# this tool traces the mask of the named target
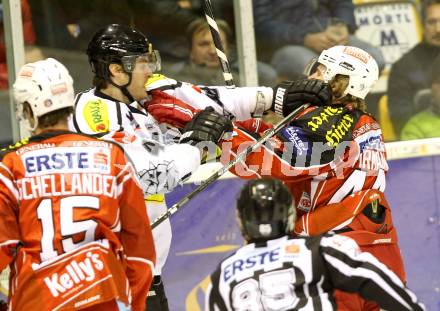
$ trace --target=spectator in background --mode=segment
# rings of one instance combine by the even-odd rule
[[[163,69],[178,62],[187,60],[189,52],[187,39],[185,31],[194,20],[204,16],[203,7],[203,0],[130,0],[133,2],[134,14],[134,25],[140,30],[149,34],[149,38],[154,42],[156,47],[161,51]],[[234,16],[232,0],[216,0],[211,2],[216,19],[225,19],[229,25],[234,29],[233,18]],[[148,11],[148,18],[144,13]]]
[[[256,34],[259,59],[270,62],[282,79],[295,79],[299,77],[309,61],[324,50],[337,45],[348,45],[358,47],[366,51],[374,57],[381,71],[386,63],[380,50],[352,35],[356,29],[354,14],[354,6],[351,0],[312,0],[308,1],[296,0],[287,1],[283,0],[253,0],[254,9]]]
[[[403,128],[400,139],[405,140],[439,137],[440,137],[440,56],[433,62],[430,82],[430,89],[429,96],[421,98],[422,101],[421,106],[427,107],[425,109],[419,112],[412,117],[410,119]]]
[[[187,39],[190,51],[188,60],[183,62],[176,63],[167,70],[172,77],[178,80],[190,82],[194,84],[221,85],[225,83],[216,50],[209,26],[204,18],[198,18],[189,25],[187,29]],[[223,20],[218,19],[217,22],[222,43],[225,52],[229,59],[234,80],[238,84],[239,79],[238,74],[238,66],[237,62],[231,62],[230,55],[230,47],[233,35],[232,30],[227,23]],[[267,86],[275,86],[277,77],[275,70],[268,65],[260,62],[257,64],[258,69],[260,84]]]
[[[440,52],[440,0],[427,0],[422,8],[422,16],[424,24],[424,40],[411,49],[394,64],[391,69],[388,85],[388,106],[390,113],[390,117],[396,133],[400,135],[404,125],[413,116],[417,113],[413,100],[416,93],[420,90],[430,87],[430,69],[434,60]]]
[[[204,18],[199,18],[192,22],[187,29],[187,41],[189,45],[189,56],[187,61],[179,62],[173,65],[166,71],[177,80],[190,82],[196,84],[220,85],[224,83],[222,72],[209,26]],[[232,35],[232,29],[222,20],[217,20],[220,35],[225,53],[229,55],[229,42]],[[238,72],[234,70],[232,73],[235,81],[238,81]]]
[[[194,1],[168,0],[135,0],[134,8],[135,6],[135,27],[144,32],[149,34],[149,37],[161,53],[164,69],[168,63],[185,60],[188,54],[188,47],[184,31],[192,21],[203,15],[198,6],[194,7]]]
[[[31,10],[29,4],[27,0],[21,0],[21,6],[23,26],[23,32],[25,47],[25,62],[34,62],[40,59],[44,58],[40,51],[37,47],[33,46],[36,41],[36,37],[33,26],[32,19]],[[0,89],[4,90],[8,89],[8,78],[6,52],[6,47],[4,34],[3,13],[3,5],[4,4],[0,3]]]

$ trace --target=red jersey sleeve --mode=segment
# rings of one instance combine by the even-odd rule
[[[156,257],[150,223],[146,210],[143,193],[136,180],[131,162],[127,161],[122,153],[119,156],[118,166],[120,170],[118,174],[118,189],[120,189],[119,201],[120,203],[120,213],[121,229],[120,236],[127,262],[127,274],[132,292],[132,306],[133,310],[144,310],[145,301],[153,278],[153,273]]]
[[[20,232],[17,217],[19,197],[18,189],[14,182],[13,175],[10,169],[12,159],[8,159],[0,162],[0,271],[4,269],[13,259],[13,248],[16,247],[20,240]]]
[[[326,177],[339,175],[343,177],[347,169],[352,167],[359,155],[359,149],[357,143],[351,139],[351,131],[356,123],[357,117],[350,112],[341,108],[312,107],[296,120],[283,128],[275,135],[268,140],[265,144],[247,157],[244,163],[237,164],[231,171],[241,178],[254,178],[262,176],[270,176],[288,182],[299,182],[320,175]],[[226,163],[232,158],[260,139],[265,130],[256,133],[249,131],[249,127],[243,128],[242,124],[236,124],[232,140],[222,143],[222,163]]]

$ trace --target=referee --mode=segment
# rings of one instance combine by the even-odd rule
[[[364,299],[374,301],[387,311],[424,310],[424,306],[418,302],[415,296],[392,271],[370,254],[361,252],[357,244],[349,237],[331,234],[313,237],[293,237],[289,236],[296,217],[295,210],[289,190],[278,180],[263,178],[249,181],[243,188],[238,198],[237,207],[240,228],[247,244],[221,262],[211,277],[212,284],[208,289],[206,310],[250,310],[254,311],[265,310],[337,310],[333,295],[334,289],[360,294]]]

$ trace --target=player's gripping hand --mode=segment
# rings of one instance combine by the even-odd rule
[[[300,79],[302,80],[290,81],[284,81],[276,87],[274,89],[274,97],[272,109],[279,115],[284,117],[288,115],[303,104],[310,104],[316,106],[321,106],[330,105],[332,100],[332,91],[330,85],[324,81],[311,79]]]
[[[185,126],[183,130],[183,134],[180,139],[180,143],[189,143],[196,146],[199,142],[209,142],[218,143],[226,132],[232,132],[233,128],[232,122],[226,117],[214,111],[213,107],[207,107],[206,109],[201,111],[197,113],[191,121]]]

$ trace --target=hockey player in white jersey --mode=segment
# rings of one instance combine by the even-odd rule
[[[183,179],[199,167],[201,160],[201,150],[194,146],[200,141],[218,142],[224,133],[232,130],[231,120],[209,108],[200,111],[195,115],[191,114],[192,121],[187,124],[183,130],[187,134],[179,140],[180,131],[160,124],[143,107],[142,102],[151,100],[151,95],[147,94],[145,86],[152,73],[160,68],[160,60],[159,53],[152,49],[152,45],[143,34],[131,28],[119,25],[110,25],[98,31],[89,44],[87,52],[94,75],[94,88],[77,95],[72,126],[77,131],[88,134],[105,134],[105,138],[114,140],[120,143],[133,162],[146,197],[149,218],[153,220],[167,210],[163,195],[157,195],[171,190]],[[169,221],[162,224],[153,231],[157,257],[154,282],[147,301],[148,310],[168,310],[166,298],[160,274],[168,254],[171,241],[171,228]]]
[[[242,189],[237,200],[238,223],[247,244],[221,262],[211,277],[212,283],[208,289],[205,309],[210,311],[267,310],[337,310],[332,290],[336,289],[359,293],[363,298],[377,302],[382,308],[389,311],[424,310],[424,306],[418,302],[415,295],[407,289],[398,276],[381,263],[371,254],[361,252],[355,241],[345,236],[330,234],[313,237],[293,237],[288,235],[292,230],[291,225],[295,223],[296,214],[290,192],[279,180],[264,178],[249,181]]]

